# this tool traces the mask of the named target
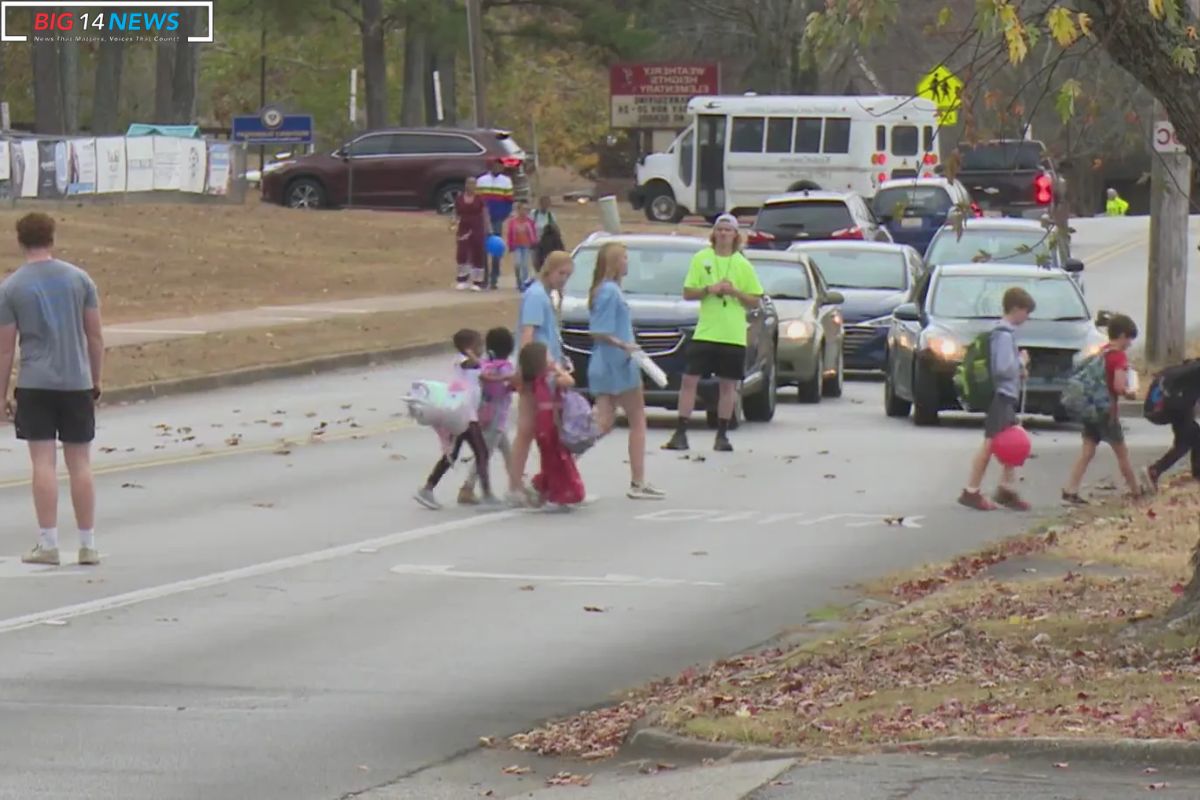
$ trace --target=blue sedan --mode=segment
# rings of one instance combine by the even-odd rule
[[[892,313],[904,301],[925,270],[921,257],[912,247],[896,244],[856,241],[824,241],[794,244],[790,249],[807,253],[823,276],[827,286],[844,296],[841,308],[844,324],[843,353],[844,369],[858,371],[883,371],[887,362],[887,335]]]

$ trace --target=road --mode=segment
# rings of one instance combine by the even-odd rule
[[[0,711],[0,798],[328,800],[392,781],[472,748],[480,735],[502,735],[606,699],[622,688],[762,642],[816,608],[847,601],[847,584],[970,549],[1055,512],[1058,486],[1077,445],[1075,434],[1039,425],[1026,485],[1035,513],[977,515],[954,504],[967,462],[979,439],[978,420],[951,420],[935,431],[884,418],[879,383],[851,382],[844,398],[811,407],[785,401],[775,422],[738,430],[733,455],[711,454],[707,432],[694,433],[697,461],[653,450],[650,476],[671,495],[658,504],[628,502],[622,438],[603,441],[581,464],[592,500],[572,515],[421,510],[408,498],[434,460],[434,437],[398,416],[409,380],[441,373],[441,360],[272,383],[104,410],[98,437],[101,568],[45,570],[18,563],[34,534],[22,448],[8,439],[0,452]],[[1108,292],[1124,265],[1114,258],[1089,269],[1089,295]],[[1133,419],[1129,441],[1140,457],[1162,446],[1163,432]],[[65,555],[73,553],[73,528],[65,498],[61,528]],[[1091,477],[1098,480],[1113,471],[1105,458]],[[453,476],[441,496],[453,496]]]

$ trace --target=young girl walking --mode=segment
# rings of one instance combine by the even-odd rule
[[[534,433],[540,456],[540,472],[534,476],[532,483],[547,510],[566,510],[583,502],[585,495],[584,486],[573,457],[559,439],[558,420],[562,393],[574,385],[574,380],[562,366],[549,360],[547,347],[538,341],[524,346],[519,355],[519,368],[524,385],[530,387],[536,407]]]
[[[488,331],[485,338],[486,356],[481,365],[480,378],[482,393],[478,418],[489,456],[498,451],[507,472],[511,472],[511,446],[507,431],[513,396],[515,392],[516,371],[510,360],[515,346],[513,333],[508,329],[501,326]],[[474,491],[478,473],[472,473],[467,479],[459,493],[458,501],[460,505],[474,505],[479,503]]]

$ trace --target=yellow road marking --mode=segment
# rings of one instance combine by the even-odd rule
[[[1086,262],[1090,265],[1110,259],[1129,251],[1148,244],[1148,235],[1145,239],[1141,238],[1113,245],[1089,256]]]
[[[221,450],[205,450],[195,453],[93,467],[93,474],[100,475],[198,462],[234,456],[270,452],[283,448],[293,448],[307,446],[320,442],[344,441],[356,438],[367,438],[392,433],[416,426],[410,418],[395,422],[325,435],[316,440],[294,441],[285,438],[271,443],[244,447],[234,446]],[[0,490],[30,485],[30,477],[0,481]],[[64,473],[59,475],[59,480],[65,480],[68,476]]]

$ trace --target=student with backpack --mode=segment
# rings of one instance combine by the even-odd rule
[[[1027,291],[1019,287],[1011,287],[1005,293],[1002,300],[1003,317],[987,336],[987,381],[979,381],[980,375],[973,376],[977,382],[986,385],[990,381],[991,394],[984,425],[984,443],[973,459],[967,486],[961,492],[958,502],[966,507],[982,511],[995,510],[998,505],[1014,510],[1027,511],[1030,506],[1015,490],[1016,475],[1014,466],[1005,465],[993,502],[983,495],[981,486],[990,462],[994,455],[993,442],[999,434],[1018,424],[1018,406],[1028,362],[1028,354],[1018,349],[1015,337],[1016,329],[1022,325],[1036,308],[1036,303]]]
[[[1193,479],[1200,480],[1200,427],[1195,418],[1197,403],[1200,399],[1200,359],[1190,359],[1160,372],[1153,379],[1148,389],[1144,409],[1144,418],[1156,425],[1171,425],[1174,438],[1171,447],[1159,460],[1145,469],[1143,474],[1149,487],[1156,491],[1160,477],[1186,455],[1190,454],[1191,472]]]
[[[1113,316],[1108,323],[1109,342],[1100,352],[1084,361],[1072,376],[1064,393],[1063,403],[1068,412],[1083,423],[1082,450],[1069,475],[1067,484],[1062,490],[1062,501],[1074,505],[1086,505],[1086,501],[1079,495],[1082,480],[1101,442],[1108,442],[1116,456],[1119,468],[1133,498],[1141,496],[1141,489],[1131,463],[1119,417],[1119,397],[1134,398],[1130,388],[1128,350],[1138,335],[1137,326],[1129,316],[1119,314]]]
[[[560,424],[565,394],[575,383],[569,372],[549,358],[546,345],[540,342],[532,342],[522,347],[518,359],[523,385],[529,388],[536,405],[534,434],[540,457],[540,471],[532,480],[533,487],[539,496],[539,504],[549,510],[565,511],[585,500],[585,490],[573,456],[561,434]]]

